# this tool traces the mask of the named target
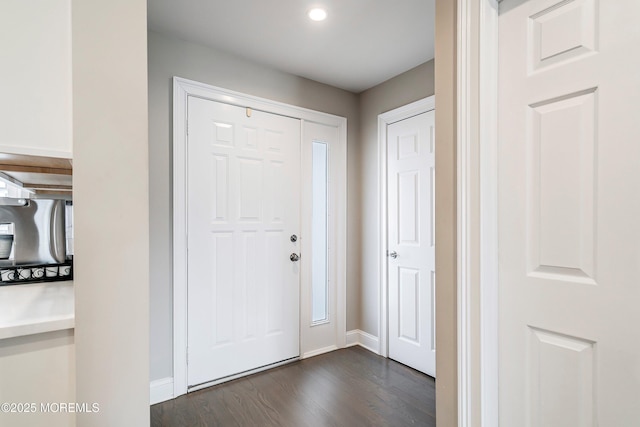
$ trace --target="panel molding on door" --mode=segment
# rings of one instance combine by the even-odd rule
[[[435,167],[434,120],[435,114],[433,110],[386,125],[387,159],[387,228],[388,238],[387,247],[390,254],[388,261],[388,353],[389,357],[435,377],[435,304],[433,300],[435,289],[435,255],[433,218],[434,206],[433,180]]]
[[[640,3],[636,0],[603,1],[599,0],[504,0],[500,3],[498,160],[499,338],[499,418],[500,425],[547,426],[636,426],[640,417],[640,377],[638,373],[640,342],[627,332],[640,322],[638,278],[640,274],[640,204],[637,199],[640,192],[640,146],[637,142],[640,126],[635,109],[640,99],[637,20],[640,15]]]
[[[333,164],[329,172],[329,178],[334,188],[330,202],[332,211],[332,224],[335,234],[333,252],[333,269],[331,286],[336,298],[334,346],[339,348],[345,346],[346,324],[346,156],[347,122],[345,118],[245,94],[174,76],[173,81],[173,208],[173,368],[173,398],[187,393],[187,237],[187,197],[187,101],[190,96],[242,107],[245,113],[269,112],[277,115],[300,119],[302,127],[301,133],[307,135],[309,124],[320,124],[333,128],[337,139],[332,147]],[[251,158],[257,151],[257,130],[253,125],[243,127],[243,147],[248,154],[244,157]],[[232,207],[225,197],[218,197],[210,219],[212,223],[225,221]],[[262,207],[265,217],[276,221],[283,216],[284,210],[275,205]],[[228,157],[218,156],[214,160],[217,176],[226,177]],[[228,147],[232,132],[226,126],[217,126],[221,147]],[[241,243],[253,251],[256,237],[253,232],[246,232]],[[266,133],[271,152],[277,148],[276,134]],[[299,244],[310,241],[304,238],[312,233],[303,226],[297,240]],[[305,257],[301,257],[297,264],[304,276],[306,267],[304,263]],[[306,339],[310,329],[300,329],[301,341]],[[249,217],[253,206],[245,205],[245,216]],[[326,349],[307,348],[309,355]],[[250,337],[254,332],[248,327],[245,333]],[[278,187],[283,188],[289,183],[281,182]],[[309,283],[300,284],[302,292]],[[251,219],[247,218],[242,224],[250,224]],[[308,168],[302,169],[303,176],[308,173]],[[293,251],[286,254],[287,261]],[[220,120],[221,124],[230,124]],[[245,106],[252,107],[246,111]]]
[[[299,356],[299,307],[300,267],[288,257],[299,250],[297,242],[290,241],[289,236],[300,233],[300,129],[300,120],[255,110],[249,117],[244,108],[190,96],[188,100],[187,177],[188,295],[188,386],[195,389],[222,379]]]
[[[389,357],[389,318],[388,267],[389,245],[387,232],[389,219],[387,204],[388,187],[387,176],[388,150],[388,140],[387,127],[392,124],[435,109],[435,96],[430,96],[378,115],[378,161],[379,180],[378,184],[379,192],[378,207],[379,211],[380,225],[377,250],[378,254],[379,269],[377,273],[377,280],[379,287],[379,330],[377,346],[377,352],[384,357]],[[411,156],[411,141],[405,141],[401,156]],[[434,225],[433,220],[428,227],[433,237]],[[434,144],[427,149],[432,151],[436,148]],[[434,245],[436,241],[429,239],[429,244]],[[430,140],[433,141],[434,135],[430,135]]]

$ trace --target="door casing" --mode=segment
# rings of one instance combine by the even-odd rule
[[[442,152],[451,152],[456,164],[449,164],[449,157],[436,156],[436,168],[441,170],[453,169],[452,177],[447,176],[455,187],[455,208],[446,205],[436,209],[437,222],[455,224],[454,234],[445,238],[442,252],[436,251],[436,265],[454,266],[454,272],[446,276],[447,283],[440,285],[454,288],[444,300],[448,305],[441,306],[442,301],[436,301],[436,334],[440,357],[448,366],[441,364],[436,393],[438,419],[459,427],[498,426],[498,349],[497,210],[498,40],[498,24],[499,0],[457,0],[451,4],[446,0],[436,0],[437,19],[440,25],[436,32],[436,51],[444,52],[435,67],[441,77],[435,86],[441,90],[440,100],[445,107],[436,111],[436,125],[445,124],[441,135],[436,130],[436,141]],[[435,190],[450,189],[442,180]],[[442,82],[451,82],[451,89]],[[451,56],[452,45],[456,49]]]
[[[456,307],[454,312],[457,323],[457,384],[446,384],[457,389],[457,426],[499,426],[498,411],[498,240],[498,208],[497,203],[498,185],[497,146],[498,112],[498,34],[499,0],[456,0],[456,78],[456,111],[448,117],[455,121],[457,130],[455,144],[457,163],[457,211],[456,216],[457,232]]]
[[[388,357],[388,279],[387,256],[386,251],[388,246],[387,235],[388,220],[387,209],[387,128],[389,124],[415,116],[435,109],[435,96],[430,96],[378,115],[378,143],[379,175],[378,179],[379,209],[379,238],[378,249],[380,270],[379,275],[379,344],[378,353],[384,357]]]
[[[338,140],[333,149],[337,154],[329,172],[330,180],[344,184],[334,189],[331,201],[335,205],[333,222],[334,228],[328,232],[335,233],[335,239],[338,243],[334,249],[336,259],[342,260],[346,259],[346,150],[347,128],[346,118],[307,109],[245,94],[174,76],[173,84],[173,280],[173,398],[187,393],[187,223],[186,177],[187,173],[186,148],[187,96],[195,96],[215,101],[300,119],[302,126],[302,144],[307,136],[305,132],[305,123],[309,122],[335,127],[338,131]],[[336,325],[336,348],[344,348],[346,339],[346,264],[343,262],[334,264],[336,303],[335,321]],[[306,320],[311,314],[304,312],[303,307],[308,306],[301,301],[300,326],[301,342],[314,342],[308,335],[312,335],[314,331]],[[319,353],[319,351],[301,350],[301,358]],[[304,273],[304,264],[301,264],[301,277],[310,276]],[[312,285],[301,280],[301,287]],[[303,230],[305,234],[310,236],[310,231]]]

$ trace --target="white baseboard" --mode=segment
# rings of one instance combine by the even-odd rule
[[[333,346],[330,346],[318,349],[303,353],[300,359],[304,359],[322,354],[333,351],[338,349],[339,348],[335,345],[331,345]]]
[[[379,354],[379,341],[378,337],[376,337],[366,332],[357,329],[346,332],[346,347],[358,345],[376,354]]]
[[[168,377],[161,379],[152,381],[150,384],[150,403],[151,405],[169,400],[174,398],[174,389],[173,378]]]

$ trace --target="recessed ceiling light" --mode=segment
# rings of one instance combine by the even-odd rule
[[[315,9],[311,9],[308,13],[308,15],[311,20],[318,21],[322,21],[326,19],[327,15],[327,14],[326,10],[319,8],[313,8]]]

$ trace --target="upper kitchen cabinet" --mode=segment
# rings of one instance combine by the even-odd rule
[[[1,57],[0,76],[0,152],[72,158],[72,104],[71,9],[70,0],[1,0],[0,5],[0,53]]]

